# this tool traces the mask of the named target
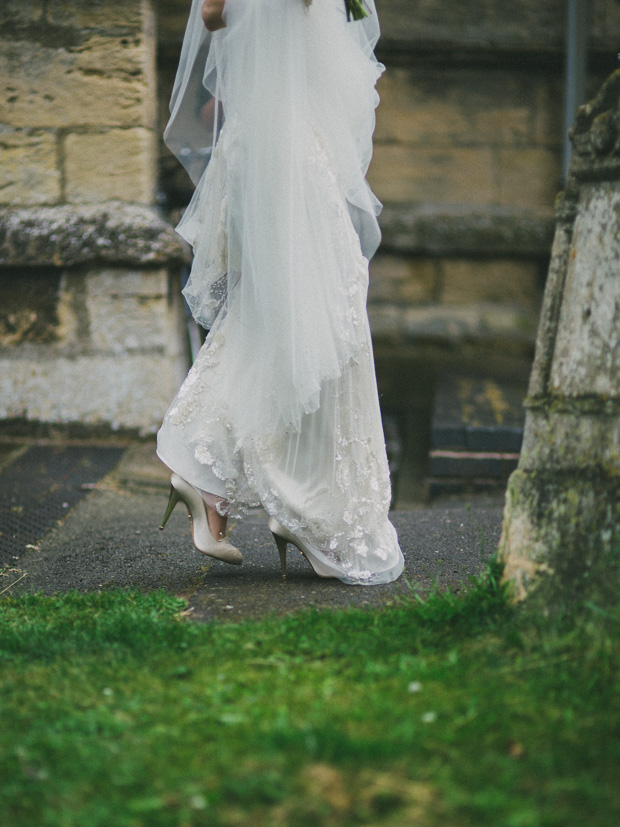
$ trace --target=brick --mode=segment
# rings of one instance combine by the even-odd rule
[[[441,300],[446,304],[466,304],[474,302],[493,302],[515,304],[534,310],[538,309],[540,302],[540,294],[537,286],[538,266],[535,262],[507,260],[443,260],[441,264],[442,278]]]
[[[3,102],[3,121],[13,126],[66,127],[112,125],[153,125],[155,116],[152,42],[137,35],[123,38],[94,35],[75,48],[50,48],[34,41],[0,41],[0,98]]]
[[[557,193],[561,186],[561,160],[559,154],[544,148],[524,148],[520,149],[496,149],[497,181],[497,200],[500,205],[526,206],[549,206],[553,204]]]
[[[55,204],[61,199],[61,178],[57,160],[56,135],[40,130],[10,130],[0,132],[0,203],[21,206]]]
[[[117,200],[134,203],[151,203],[153,199],[156,169],[156,140],[153,132],[143,129],[111,129],[106,132],[91,134],[69,134],[64,142],[66,193],[67,199],[74,203],[93,203],[104,200]]]
[[[465,203],[488,204],[494,201],[493,156],[490,147],[443,149],[412,147],[395,144],[376,144],[373,161],[369,173],[369,182],[379,198],[392,203],[424,202],[443,203]]]

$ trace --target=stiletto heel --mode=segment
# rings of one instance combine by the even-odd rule
[[[196,549],[207,556],[235,565],[240,565],[243,561],[240,551],[226,539],[217,540],[211,533],[208,523],[206,506],[199,492],[176,473],[171,475],[171,491],[167,509],[159,529],[163,529],[172,511],[179,500],[183,501],[187,508],[192,528],[192,537]]]
[[[163,530],[172,512],[177,504],[182,498],[171,483],[169,498],[167,508],[161,523],[159,526],[159,530]]]
[[[286,554],[287,544],[290,543],[296,546],[312,567],[317,575],[326,578],[334,578],[336,575],[317,556],[317,552],[321,550],[297,537],[285,527],[278,523],[275,518],[270,517],[268,522],[269,528],[274,538],[279,552],[283,578],[286,579]]]
[[[272,532],[274,540],[278,549],[280,560],[282,576],[282,580],[286,580],[286,564],[287,542],[286,538]]]

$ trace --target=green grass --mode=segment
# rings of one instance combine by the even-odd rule
[[[475,582],[460,596],[435,594],[423,603],[415,597],[377,612],[313,612],[249,623],[195,624],[182,617],[183,603],[167,593],[114,592],[50,597],[30,595],[0,601],[0,824],[127,827],[170,825],[430,825],[526,827],[541,825],[608,827],[620,820],[617,618],[590,605],[560,620],[547,620],[516,612],[507,605],[493,564],[488,576]]]

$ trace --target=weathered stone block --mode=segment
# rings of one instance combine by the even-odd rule
[[[383,234],[383,247],[402,255],[431,256],[479,256],[481,251],[499,258],[518,257],[529,259],[543,260],[547,258],[554,231],[554,216],[552,210],[543,208],[516,209],[508,207],[487,206],[482,208],[467,204],[455,205],[436,205],[428,202],[420,204],[385,204],[379,219]]]
[[[430,73],[426,67],[412,68],[390,67],[377,84],[381,99],[377,114],[376,140],[435,145],[527,145],[535,142],[533,103],[548,81],[528,76],[516,76],[514,72],[504,71],[489,72],[477,69],[434,68]]]
[[[58,298],[60,290],[60,273],[49,268],[32,271],[17,269],[0,271],[0,348],[15,347],[25,342],[44,343],[55,342],[58,338],[59,319],[57,310]]]
[[[536,310],[539,306],[539,294],[537,288],[538,266],[535,262],[502,260],[479,260],[444,260],[441,265],[442,277],[441,300],[447,304],[464,304],[481,302],[512,303]]]
[[[159,0],[155,0],[157,25],[158,31],[158,42],[181,44],[187,22],[189,6],[184,4],[164,2],[163,3]]]
[[[555,344],[555,334],[561,303],[561,289],[565,275],[568,256],[570,252],[571,232],[572,226],[567,227],[565,223],[560,221],[555,231],[547,280],[543,300],[537,337],[535,356],[531,372],[528,392],[531,397],[541,396],[546,392]]]
[[[442,149],[406,146],[401,144],[383,144],[377,143],[369,173],[369,182],[379,198],[393,203],[428,202],[450,204],[465,202],[477,204],[489,204],[494,202],[493,151],[489,147]]]
[[[0,23],[5,31],[8,26],[17,26],[35,22],[40,19],[43,12],[44,4],[44,0],[3,0],[0,10]]]
[[[91,347],[96,351],[108,354],[153,350],[165,350],[170,333],[168,319],[168,285],[167,274],[165,270],[151,271],[105,270],[93,275],[88,279],[86,298]]]
[[[481,0],[475,4],[462,0],[382,0],[378,7],[382,22],[383,40],[382,48],[389,48],[395,44],[405,44],[417,49],[441,46],[445,49],[455,46],[494,50],[550,51],[561,53],[564,43],[565,4],[560,0],[515,0],[509,6],[502,0]],[[615,49],[614,34],[620,29],[620,9],[614,0],[591,0],[592,46],[596,49]]]
[[[57,140],[55,134],[40,130],[10,130],[0,130],[0,204],[24,205],[53,204],[59,201],[61,196],[61,175],[58,162]]]
[[[150,12],[151,0],[90,0],[49,0],[46,4],[46,18],[52,23],[79,28],[88,28],[92,27],[109,28],[123,27],[139,30],[143,24],[144,16]]]
[[[514,149],[498,148],[495,156],[497,168],[497,203],[504,205],[523,206],[544,206],[552,204],[561,182],[561,163],[558,154],[542,147]]]
[[[561,78],[544,77],[537,83],[533,91],[533,96],[530,102],[534,119],[533,130],[533,137],[536,144],[552,148],[558,151],[563,147],[564,91]]]
[[[462,84],[455,84],[452,77],[443,84],[439,80],[446,80],[443,76],[437,77],[438,82],[429,89],[429,79],[425,76],[421,77],[411,70],[396,67],[388,69],[379,81],[378,86],[381,102],[377,112],[377,125],[374,138],[377,142],[390,141],[417,144],[472,140],[472,127],[462,104]]]
[[[169,298],[167,273],[163,270],[110,269],[70,272],[48,277],[47,289],[34,290],[36,278],[22,274],[21,282],[25,285],[32,281],[33,289],[14,296],[11,311],[0,315],[0,418],[29,420],[47,423],[92,425],[115,428],[131,428],[147,433],[153,432],[187,372],[183,322],[184,318],[177,285]],[[22,311],[35,314],[28,329],[19,330],[10,317]]]
[[[437,277],[437,262],[430,259],[413,259],[381,254],[373,258],[370,267],[369,303],[378,302],[413,303],[428,302],[433,299]]]
[[[131,355],[127,354],[121,359],[117,356],[80,356],[76,358],[4,358],[0,354],[0,418],[62,424],[79,423],[83,425],[136,429],[145,434],[156,431],[167,408],[178,389],[186,368],[183,360],[162,354],[157,357],[152,353]]]
[[[589,185],[582,188],[568,262],[550,383],[551,391],[569,396],[592,394],[607,396],[620,396],[620,348],[618,344],[618,332],[620,328],[620,182],[606,185]]]
[[[565,400],[557,400],[550,411],[543,405],[529,405],[526,430],[520,466],[522,471],[527,472],[543,469],[555,469],[557,473],[579,475],[583,472],[604,473],[611,477],[615,475],[620,479],[620,404],[612,399],[601,404],[593,400],[578,400],[571,403]]]
[[[113,129],[97,134],[67,134],[64,144],[66,191],[66,198],[74,203],[91,203],[113,200],[137,203],[152,203],[154,196],[156,161],[156,138],[150,130],[136,128],[127,130]]]
[[[59,267],[102,261],[118,264],[149,265],[184,261],[189,262],[189,248],[155,209],[121,202],[98,203],[94,205],[71,206],[67,205],[48,208],[24,209],[0,208],[0,266],[45,266],[51,263]]]
[[[0,9],[0,22],[5,30],[26,24],[39,23],[35,30],[41,37],[48,31],[51,37],[60,28],[101,28],[106,29],[122,27],[126,30],[139,30],[143,23],[144,16],[150,12],[151,0],[3,0]]]
[[[3,100],[3,121],[16,127],[55,127],[112,125],[153,127],[155,121],[154,92],[149,86],[153,79],[154,41],[139,34],[128,37],[89,35],[81,31],[76,45],[66,48],[55,48],[30,40],[0,39],[0,96]]]
[[[503,530],[500,542],[500,556],[505,565],[504,577],[511,583],[516,600],[531,599],[546,613],[568,605],[593,599],[600,605],[616,605],[620,578],[620,483],[618,477],[581,472],[575,475],[559,475],[552,470],[540,470],[529,473],[519,470],[512,473],[507,493]]]
[[[404,342],[433,341],[458,345],[468,342],[481,344],[492,342],[512,343],[529,352],[534,340],[537,318],[535,313],[503,305],[489,304],[470,306],[447,306],[434,304],[416,307],[378,303],[369,305],[369,315],[373,338]]]
[[[102,268],[89,275],[87,292],[90,298],[120,298],[127,297],[140,298],[146,300],[164,298],[168,296],[169,287],[167,273],[165,269],[143,269],[139,270],[120,268]]]

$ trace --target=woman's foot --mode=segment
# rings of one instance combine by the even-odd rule
[[[279,523],[274,517],[270,517],[268,522],[269,528],[273,536],[277,546],[280,557],[282,576],[286,580],[286,554],[287,544],[290,543],[296,546],[312,567],[317,575],[324,578],[333,578],[337,575],[327,567],[319,558],[317,553],[320,553],[320,549],[308,542],[303,541]]]
[[[205,503],[207,514],[209,529],[214,538],[219,541],[225,537],[227,525],[227,515],[222,515],[215,509]]]
[[[163,529],[169,517],[177,502],[183,501],[187,507],[192,527],[192,536],[196,549],[207,556],[235,565],[240,565],[242,561],[242,554],[226,539],[220,539],[212,533],[208,519],[208,508],[199,491],[174,472],[171,477],[171,486],[169,504],[159,529]]]

